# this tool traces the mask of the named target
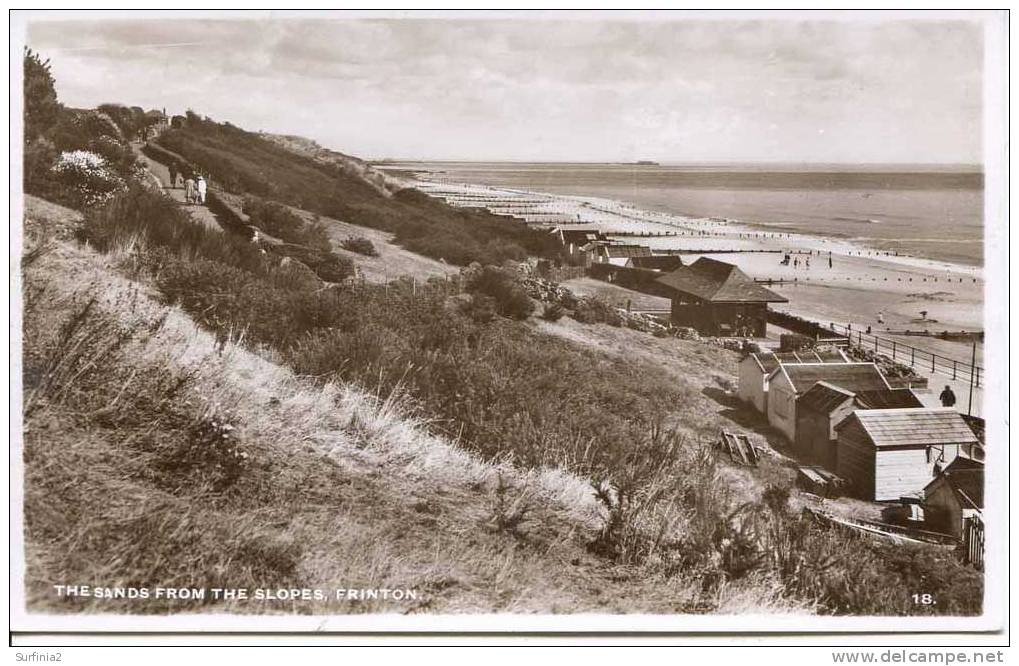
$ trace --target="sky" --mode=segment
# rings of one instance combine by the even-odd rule
[[[182,113],[185,108],[247,129],[303,135],[333,149],[367,158],[568,161],[895,163],[980,163],[983,49],[980,23],[963,21],[623,20],[603,17],[592,20],[435,20],[409,19],[34,21],[28,25],[28,45],[50,59],[61,102],[78,108],[116,102]]]

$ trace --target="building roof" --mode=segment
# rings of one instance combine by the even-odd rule
[[[665,271],[673,271],[683,266],[682,258],[678,255],[651,255],[649,256],[640,256],[632,257],[629,263],[632,267],[646,269]]]
[[[691,265],[682,267],[657,279],[658,282],[671,288],[680,293],[691,295],[702,301],[718,303],[751,302],[788,302],[788,300],[774,292],[761,286],[734,265],[705,257],[701,257]]]
[[[797,352],[764,352],[748,354],[748,358],[752,358],[763,373],[770,374],[782,363],[848,363],[849,361],[842,351],[836,348],[816,350],[805,350]]]
[[[928,445],[978,443],[977,438],[958,413],[950,408],[909,408],[907,409],[889,409],[857,410],[836,426],[836,430],[841,430],[854,420],[859,423],[876,448],[895,447],[924,446]]]
[[[771,376],[783,372],[789,380],[797,394],[806,393],[815,383],[824,381],[851,392],[886,389],[890,387],[874,363],[850,363],[781,363]]]
[[[824,381],[819,381],[797,399],[797,407],[802,406],[819,413],[829,413],[837,407],[842,405],[848,401],[853,401],[854,393]]]
[[[983,509],[984,499],[984,463],[962,456],[958,456],[925,488],[925,492],[935,484],[941,482],[947,483],[958,498],[961,505],[967,508]]]
[[[923,407],[924,405],[910,389],[906,388],[899,389],[881,389],[856,391],[856,404],[862,409],[894,409]]]
[[[597,240],[604,240],[605,237],[597,227],[557,227],[550,233],[561,235],[563,244],[570,244],[579,245]]]
[[[651,257],[651,250],[648,246],[624,244],[618,244],[616,245],[606,245],[602,246],[602,251],[604,255],[610,258]]]

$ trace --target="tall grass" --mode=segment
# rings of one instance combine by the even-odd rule
[[[466,315],[440,284],[395,282],[388,285],[348,284],[319,289],[286,281],[272,261],[261,255],[228,252],[231,242],[190,229],[174,233],[163,227],[178,222],[170,202],[133,195],[90,217],[84,235],[107,248],[130,229],[137,237],[138,259],[163,294],[220,335],[238,335],[265,346],[298,372],[322,382],[348,382],[375,388],[383,398],[400,395],[406,409],[426,418],[430,428],[486,459],[528,468],[560,467],[594,479],[592,491],[602,505],[604,526],[591,542],[591,550],[607,560],[657,575],[686,577],[699,581],[704,594],[711,598],[729,586],[764,579],[780,585],[787,595],[834,613],[978,612],[980,578],[945,554],[926,547],[895,557],[882,545],[789,513],[783,489],[768,492],[758,501],[735,504],[720,481],[716,454],[701,441],[690,441],[661,424],[693,397],[658,367],[593,352],[537,333],[522,324],[500,316],[487,321]],[[513,532],[524,520],[527,512],[504,498],[493,510],[495,528]],[[931,586],[934,579],[945,602],[935,608],[914,608],[909,601],[916,585]],[[938,569],[948,573],[936,579],[926,571]],[[714,435],[695,431],[694,438]]]

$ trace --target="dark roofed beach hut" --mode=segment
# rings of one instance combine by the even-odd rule
[[[780,363],[769,377],[769,392],[767,402],[768,423],[779,430],[792,442],[796,442],[798,399],[818,382],[824,382],[853,394],[863,391],[886,390],[890,388],[880,371],[874,363]]]
[[[670,290],[672,303],[671,320],[675,325],[693,328],[703,335],[765,337],[768,302],[787,302],[787,299],[759,285],[734,265],[709,258],[702,257],[689,266],[685,266],[661,277],[656,281]]]
[[[836,471],[837,459],[837,437],[836,426],[856,409],[902,409],[923,407],[921,401],[908,389],[878,389],[851,391],[826,381],[819,381],[796,399],[795,449],[799,455],[832,471]]]

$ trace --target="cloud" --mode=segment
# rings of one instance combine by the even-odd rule
[[[112,100],[179,111],[188,108],[246,127],[304,134],[338,149],[368,156],[612,160],[643,158],[678,161],[978,161],[980,157],[981,26],[960,21],[851,21],[389,20],[233,20],[40,21],[29,25],[29,44],[52,59],[61,98],[78,107]]]

